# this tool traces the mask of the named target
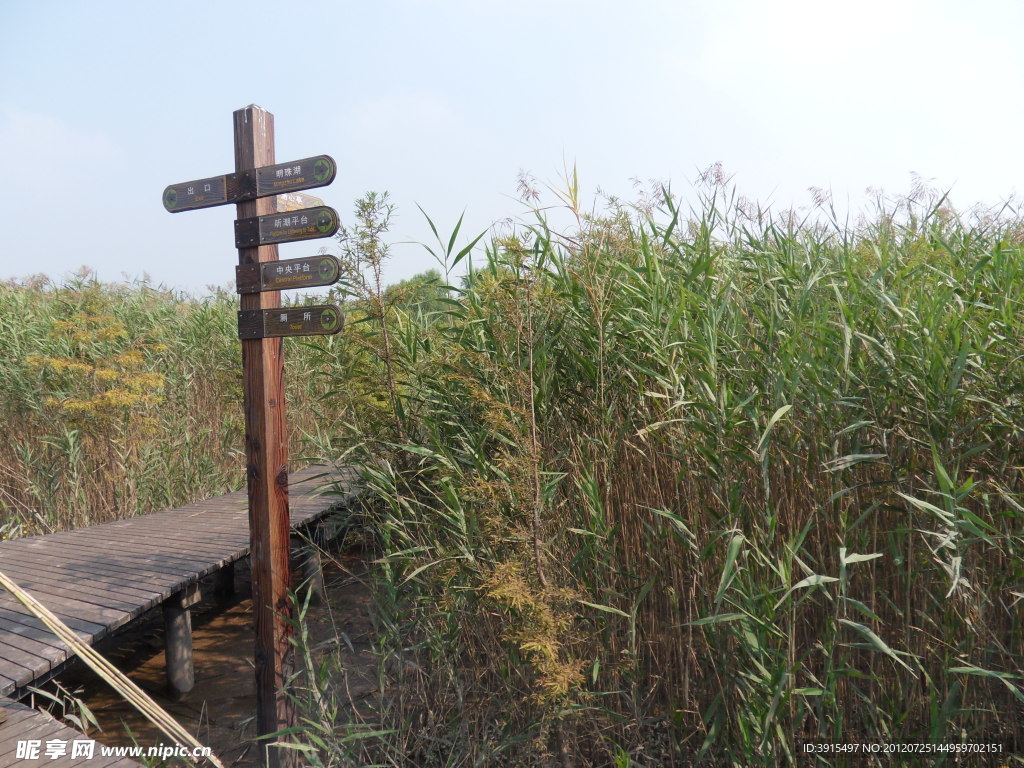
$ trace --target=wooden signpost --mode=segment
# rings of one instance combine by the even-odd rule
[[[291,672],[290,626],[292,607],[288,599],[290,534],[285,409],[281,337],[339,333],[344,317],[337,306],[280,307],[280,289],[330,285],[340,278],[340,265],[335,257],[321,256],[279,261],[277,244],[332,236],[340,226],[336,210],[320,205],[281,212],[274,196],[331,184],[336,175],[336,164],[328,154],[285,163],[275,162],[273,115],[254,104],[234,112],[235,173],[167,186],[162,197],[165,209],[173,213],[232,203],[237,203],[236,246],[238,250],[237,289],[240,294],[238,325],[242,354],[254,622],[256,639],[255,656],[258,735],[264,736],[294,725],[294,715],[285,687]],[[298,750],[262,747],[264,764],[273,768],[291,768],[298,764]]]

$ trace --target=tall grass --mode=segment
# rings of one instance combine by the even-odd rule
[[[361,759],[396,765],[691,765],[795,765],[798,737],[840,741],[991,741],[1007,735],[1024,744],[1020,600],[1024,590],[1022,535],[1023,230],[1011,216],[959,215],[935,195],[885,202],[857,225],[839,225],[826,203],[806,219],[759,210],[712,178],[689,211],[667,193],[645,209],[615,204],[602,217],[581,214],[574,180],[560,197],[579,225],[557,232],[538,209],[535,223],[493,240],[441,313],[390,312],[390,349],[404,439],[368,442],[363,471],[378,501],[366,510],[378,549],[377,604],[383,661],[381,726],[396,735],[360,741]]]
[[[922,193],[880,206],[856,225],[839,224],[824,198],[812,217],[759,210],[711,174],[692,209],[665,193],[634,207],[613,203],[601,216],[583,214],[574,178],[559,198],[575,226],[555,228],[538,208],[534,222],[493,237],[480,254],[437,236],[444,274],[476,257],[464,284],[448,288],[422,280],[382,293],[379,275],[387,200],[365,201],[348,241],[347,324],[341,336],[287,343],[291,455],[358,458],[373,496],[364,513],[374,547],[381,692],[376,723],[345,727],[324,675],[310,674],[311,764],[473,765],[796,765],[797,740],[1024,742],[1020,601],[1024,593],[1022,550],[1022,229],[1012,216],[960,215],[941,198]],[[148,285],[102,285],[87,274],[64,284],[0,284],[1,382],[0,506],[7,535],[64,528],[181,503],[242,485],[240,369],[233,294],[191,299]]]
[[[223,289],[201,300],[140,282],[129,284],[103,284],[87,271],[59,285],[42,278],[0,284],[0,334],[6,348],[0,358],[0,413],[7,435],[0,445],[0,520],[6,536],[65,529],[182,504],[244,486],[244,452],[240,349],[236,328],[237,296]],[[290,456],[296,460],[311,456],[327,435],[342,436],[372,408],[359,406],[359,392],[344,393],[326,405],[321,402],[341,373],[368,356],[357,351],[358,328],[354,336],[316,341],[286,340]]]

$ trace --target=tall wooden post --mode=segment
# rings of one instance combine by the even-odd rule
[[[240,255],[235,284],[241,298],[238,325],[242,354],[253,595],[258,735],[262,736],[293,726],[293,706],[284,691],[292,670],[290,642],[292,607],[288,599],[290,538],[285,407],[283,383],[282,336],[332,335],[341,331],[344,318],[338,305],[280,308],[280,289],[331,285],[340,278],[340,264],[329,255],[279,261],[276,243],[331,237],[339,229],[338,211],[323,205],[290,209],[290,215],[278,215],[277,196],[329,185],[338,171],[333,157],[318,155],[276,165],[273,115],[254,104],[234,112],[235,172],[167,186],[162,193],[163,208],[172,213],[236,203],[235,243]],[[263,763],[271,768],[291,768],[298,764],[296,749],[270,750],[262,745]],[[230,593],[228,579],[218,585],[220,592]],[[179,620],[172,609],[170,619]]]
[[[292,703],[281,693],[291,670],[290,628],[285,620],[291,616],[291,606],[288,600],[290,527],[289,523],[287,458],[282,346],[281,338],[242,339],[243,376],[251,550],[258,735],[264,735],[293,725]],[[239,173],[275,163],[273,115],[255,104],[234,112],[235,171]],[[276,213],[276,197],[265,197],[237,203],[238,220]],[[238,248],[240,266],[278,260],[277,245]],[[279,290],[241,295],[241,310],[272,309],[280,306]],[[297,750],[261,748],[269,768],[283,768],[297,765]]]

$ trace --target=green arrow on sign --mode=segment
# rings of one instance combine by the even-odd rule
[[[319,232],[324,233],[336,231],[338,227],[333,210],[327,207],[322,207],[316,225]]]
[[[338,319],[338,315],[332,310],[324,310],[320,316],[320,321],[323,328],[328,331],[333,331],[337,325]]]
[[[331,173],[331,162],[325,157],[321,157],[314,162],[313,173],[315,180],[323,182]]]

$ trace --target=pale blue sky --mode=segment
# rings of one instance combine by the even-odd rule
[[[926,2],[914,0],[669,2],[402,0],[367,3],[309,2],[291,6],[266,2],[64,2],[0,0],[0,209],[7,224],[0,252],[0,278],[43,272],[58,278],[85,264],[107,281],[148,272],[156,281],[197,292],[234,279],[233,206],[170,215],[160,205],[166,184],[232,171],[232,111],[254,102],[276,116],[278,161],[331,153],[340,168],[334,185],[314,192],[350,222],[353,200],[368,190],[389,190],[397,207],[394,240],[426,240],[430,235],[416,202],[447,232],[465,208],[467,236],[522,210],[514,197],[519,169],[556,185],[565,166],[577,165],[587,206],[594,205],[596,188],[630,198],[633,178],[670,180],[685,199],[698,170],[719,160],[745,195],[776,206],[809,205],[808,186],[831,188],[836,199],[861,206],[867,186],[906,193],[913,171],[951,191],[959,206],[1001,201],[1024,184],[1021,145],[1024,5],[1014,2]],[[397,245],[387,275],[393,281],[433,266],[428,254],[413,246]],[[328,240],[281,246],[281,258],[310,255]]]

